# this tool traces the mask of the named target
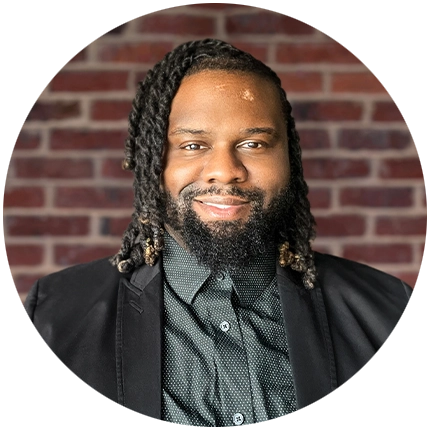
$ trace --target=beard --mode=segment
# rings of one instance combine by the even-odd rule
[[[166,217],[166,223],[182,239],[187,250],[197,258],[198,263],[207,267],[214,273],[223,271],[234,272],[243,269],[256,257],[266,255],[268,250],[277,245],[279,234],[279,228],[285,220],[292,201],[292,195],[288,187],[284,189],[269,202],[268,206],[264,209],[265,192],[257,187],[251,190],[242,190],[234,185],[226,190],[213,186],[207,189],[199,189],[191,186],[185,188],[175,200],[170,193],[165,193],[164,198]],[[250,215],[247,220],[217,221],[203,222],[192,207],[194,198],[203,195],[228,195],[241,197],[247,199],[251,205]]]

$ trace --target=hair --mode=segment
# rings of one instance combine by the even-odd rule
[[[168,122],[172,101],[184,77],[207,70],[220,70],[235,73],[253,74],[263,78],[274,84],[279,93],[287,130],[290,164],[290,179],[289,188],[293,195],[293,203],[287,221],[280,229],[278,241],[281,265],[291,265],[292,269],[303,273],[302,282],[306,288],[313,288],[316,273],[312,249],[310,243],[315,238],[315,221],[310,211],[310,205],[307,197],[308,188],[303,176],[299,138],[291,112],[292,108],[283,89],[279,78],[274,71],[251,55],[223,41],[211,39],[184,43],[170,52],[148,72],[144,80],[139,84],[129,117],[128,136],[125,143],[125,157],[122,164],[123,169],[134,171],[134,210],[131,221],[123,234],[121,247],[118,253],[110,259],[112,264],[117,266],[120,272],[129,272],[144,264],[153,265],[164,245],[163,202],[160,184],[163,167],[163,148],[167,139]]]

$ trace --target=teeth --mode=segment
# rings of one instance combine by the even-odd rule
[[[228,208],[232,206],[230,205],[217,204],[213,203],[205,202],[204,204],[215,207],[221,209],[226,209]]]

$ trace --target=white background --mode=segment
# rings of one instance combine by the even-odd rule
[[[1,26],[1,47],[2,65],[0,69],[2,90],[0,132],[0,168],[7,168],[7,137],[16,134],[16,120],[23,120],[24,103],[32,103],[32,88],[38,88],[41,80],[46,80],[49,72],[55,71],[56,65],[64,63],[64,56],[72,55],[72,48],[80,47],[80,40],[88,40],[88,32],[102,32],[105,24],[118,24],[121,16],[133,16],[137,7],[167,8],[167,0],[148,0],[144,1],[130,0],[109,1],[103,0],[75,0],[71,2],[44,0],[9,0],[0,6]],[[31,330],[23,328],[23,313],[15,313],[15,297],[7,297],[7,265],[0,265],[0,274],[2,293],[0,304],[2,354],[1,358],[1,378],[2,394],[0,424],[68,424],[109,424],[142,423],[142,417],[120,417],[118,409],[105,409],[102,401],[96,400],[95,393],[81,393],[78,386],[71,383],[71,377],[65,377],[63,369],[56,369],[55,362],[47,360],[47,353],[40,353],[39,338],[31,336]],[[398,5],[391,2],[366,1],[350,2],[349,7],[423,7],[423,3],[415,0]],[[288,7],[321,7],[321,1],[303,1],[288,3]],[[279,0],[265,1],[265,7],[285,7],[285,3]],[[325,7],[345,7],[344,2],[331,1],[323,3]]]

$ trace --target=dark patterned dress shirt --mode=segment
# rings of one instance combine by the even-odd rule
[[[275,275],[276,267],[276,252],[256,260],[240,273],[225,273],[211,274],[207,268],[198,265],[196,259],[177,244],[175,240],[166,234],[163,261],[165,278],[164,287],[164,329],[162,418],[167,421],[196,426],[230,426],[260,422],[284,415],[296,410],[295,394],[279,296]]]

